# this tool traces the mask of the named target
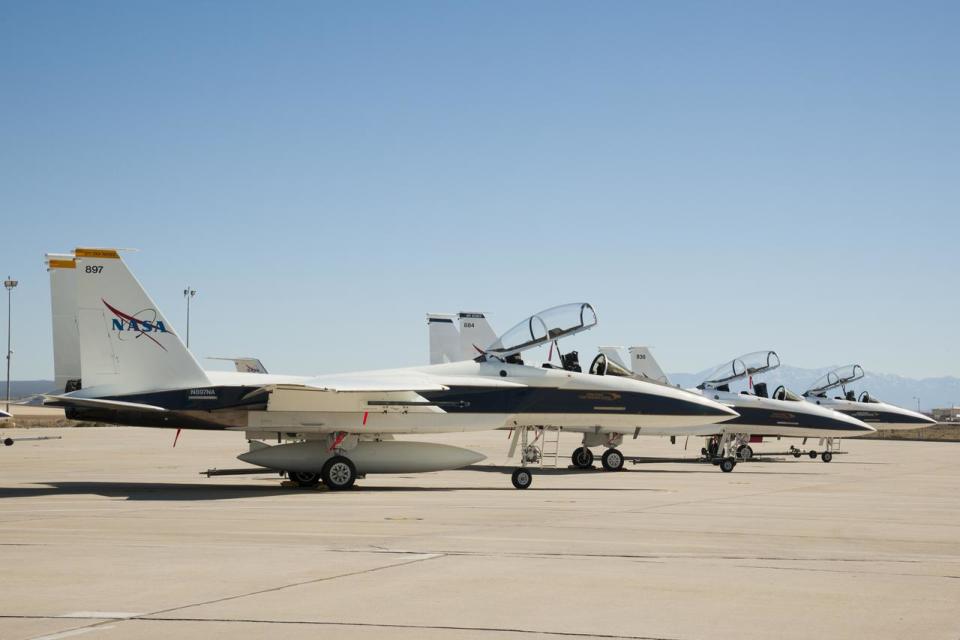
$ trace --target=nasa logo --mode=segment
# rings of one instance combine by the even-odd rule
[[[791,413],[785,412],[773,412],[769,415],[771,419],[777,421],[792,421],[796,420],[796,415]]]
[[[621,394],[614,392],[590,392],[577,396],[581,399],[595,401],[615,401],[621,399]]]
[[[106,300],[101,299],[104,304],[116,317],[111,319],[111,329],[116,332],[121,341],[128,332],[136,332],[135,338],[146,337],[166,352],[166,348],[150,334],[157,333],[171,333],[165,326],[164,322],[158,319],[158,312],[154,309],[144,309],[131,315],[121,311],[111,305]]]

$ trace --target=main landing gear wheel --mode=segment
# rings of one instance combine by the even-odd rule
[[[288,479],[299,487],[304,488],[309,488],[316,487],[320,482],[320,475],[314,472],[288,471],[287,473]]]
[[[528,489],[532,483],[532,474],[527,468],[518,468],[513,471],[511,479],[513,486],[517,489]]]
[[[796,458],[800,458],[802,454],[801,453],[799,450],[794,450],[792,453],[793,457]]]
[[[749,445],[741,445],[737,450],[737,456],[743,461],[748,461],[752,459],[754,453],[752,449]]]
[[[323,482],[330,490],[342,490],[350,488],[354,484],[357,475],[354,463],[349,459],[343,456],[338,455],[329,459],[324,465],[320,475]]]
[[[571,458],[572,462],[577,468],[584,469],[591,468],[594,461],[594,455],[590,449],[584,447],[580,447],[573,451]]]
[[[622,453],[615,448],[606,450],[604,453],[601,460],[603,468],[608,471],[618,471],[622,470],[624,463],[624,459]]]
[[[816,459],[817,457],[817,453],[815,450],[811,450],[808,454],[811,459]]]
[[[827,463],[831,462],[832,458],[832,453],[828,451],[826,451],[821,454],[821,458],[823,462]]]
[[[727,473],[732,472],[736,464],[735,460],[732,458],[723,458],[719,463],[720,468],[723,472]]]

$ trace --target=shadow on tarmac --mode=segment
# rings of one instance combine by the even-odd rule
[[[282,495],[305,495],[330,493],[324,486],[308,489],[285,486],[279,483],[273,486],[215,485],[189,483],[72,482],[50,482],[18,487],[0,487],[0,500],[14,498],[74,495],[95,495],[111,498],[121,498],[133,501],[201,501],[258,498]],[[373,492],[396,493],[410,492],[517,491],[508,482],[503,486],[465,487],[379,486],[369,485],[362,481],[349,492]],[[613,487],[534,487],[529,491],[574,492],[661,492],[665,489]]]

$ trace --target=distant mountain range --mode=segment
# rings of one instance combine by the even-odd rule
[[[11,402],[39,394],[50,393],[54,392],[54,381],[50,380],[11,380],[10,385],[10,392]],[[0,398],[6,398],[6,388],[5,381],[0,380]]]
[[[876,373],[867,371],[864,379],[853,384],[853,388],[858,394],[864,390],[869,391],[872,396],[906,408],[916,408],[919,397],[921,410],[960,405],[960,377],[946,377],[915,379],[889,374]],[[781,384],[798,393],[803,393],[815,380],[836,367],[826,367],[818,369],[807,369],[783,365],[762,377],[771,392]],[[19,399],[54,391],[54,382],[49,380],[30,380],[26,381],[11,381],[11,399]],[[686,388],[696,386],[712,369],[694,373],[678,373],[668,374],[672,383]],[[5,397],[5,386],[0,380],[0,398]]]
[[[928,411],[932,409],[960,405],[960,377],[944,377],[917,379],[867,371],[863,379],[854,383],[851,387],[858,394],[866,389],[871,396],[902,407],[916,409],[918,397],[921,410]],[[771,394],[777,386],[782,385],[797,393],[802,393],[822,376],[836,367],[832,366],[818,369],[807,369],[783,365],[756,380],[766,382]],[[713,369],[709,369],[696,373],[684,373],[668,374],[671,382],[687,388],[698,385]],[[831,396],[840,395],[840,390],[831,391]]]

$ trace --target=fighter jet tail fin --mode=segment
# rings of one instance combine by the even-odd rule
[[[113,393],[124,393],[209,386],[210,382],[197,361],[174,331],[172,326],[130,271],[115,249],[77,248],[74,254],[76,258],[77,314],[80,342],[81,372],[84,387],[109,386]]]
[[[471,360],[482,354],[483,350],[490,346],[497,340],[497,336],[483,313],[477,312],[461,312],[457,314],[457,319],[460,337],[460,360]]]
[[[431,314],[427,315],[429,338],[429,358],[430,364],[439,364],[461,361],[459,342],[460,339],[456,316],[451,314]]]
[[[659,382],[669,383],[669,379],[652,355],[649,348],[644,346],[635,346],[629,348],[630,360],[631,368],[634,373]]]
[[[483,313],[475,312],[461,312],[457,314],[428,314],[430,357],[431,364],[472,360],[482,353],[484,349],[494,343],[497,337]]]
[[[80,345],[77,321],[77,296],[76,263],[73,254],[46,254],[46,262],[50,277],[55,383],[58,392],[70,391],[79,388],[81,376]]]

